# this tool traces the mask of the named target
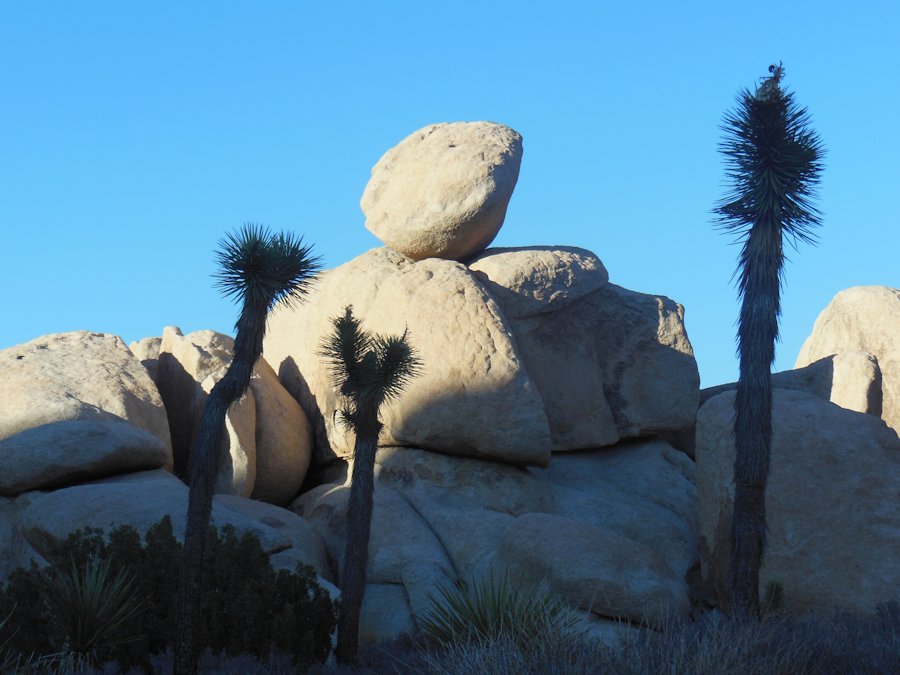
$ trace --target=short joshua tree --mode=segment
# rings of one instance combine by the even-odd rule
[[[341,610],[339,620],[336,656],[341,663],[355,663],[357,655],[359,620],[364,592],[374,488],[374,468],[378,438],[382,425],[378,416],[382,404],[398,397],[407,382],[418,373],[420,365],[410,344],[406,330],[400,337],[373,335],[362,328],[360,320],[353,316],[352,308],[348,306],[343,315],[333,319],[334,331],[323,346],[322,354],[330,363],[336,386],[345,403],[339,412],[342,422],[356,434],[348,505],[346,546],[341,577]]]

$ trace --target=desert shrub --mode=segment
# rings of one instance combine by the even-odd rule
[[[53,589],[64,577],[56,570],[67,569],[70,581],[78,574],[83,581],[98,561],[108,562],[106,581],[107,591],[116,589],[115,578],[133,579],[134,604],[147,608],[142,613],[127,615],[108,629],[92,650],[92,662],[116,661],[124,669],[134,666],[149,668],[150,656],[164,652],[173,643],[176,595],[182,548],[175,538],[168,516],[148,530],[143,540],[131,526],[117,527],[106,538],[101,530],[90,528],[73,533],[50,557],[51,568],[16,569],[0,593],[0,616],[11,616],[0,628],[0,645],[6,641],[10,652],[22,655],[78,652],[65,618],[87,609],[84,595],[72,592],[65,594]],[[239,535],[228,525],[220,531],[211,528],[204,570],[204,605],[201,620],[201,647],[232,656],[246,654],[268,659],[274,651],[290,655],[298,665],[325,660],[331,648],[331,634],[337,622],[336,609],[327,592],[318,585],[313,568],[301,565],[293,572],[273,570],[257,537],[250,533]]]
[[[469,640],[491,640],[503,635],[513,636],[518,642],[527,645],[537,636],[550,632],[561,634],[576,631],[580,623],[579,618],[557,598],[533,589],[525,590],[511,583],[507,573],[497,580],[491,570],[479,580],[468,583],[459,580],[454,587],[439,586],[427,615],[418,623],[425,633],[445,644]]]

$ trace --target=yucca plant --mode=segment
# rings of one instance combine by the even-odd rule
[[[374,487],[374,467],[378,438],[382,425],[379,419],[380,408],[386,402],[396,399],[410,379],[418,373],[420,364],[409,342],[407,331],[399,336],[380,336],[363,329],[360,320],[353,316],[352,308],[347,306],[343,315],[333,318],[333,332],[324,342],[321,353],[329,362],[334,380],[343,400],[343,406],[339,413],[341,421],[356,434],[348,505],[346,546],[341,577],[341,607],[338,630],[336,657],[343,663],[353,663],[357,659],[359,619],[364,591]]]
[[[202,593],[201,584],[203,560],[210,521],[215,479],[219,467],[220,453],[225,441],[225,418],[228,408],[244,394],[248,387],[253,368],[261,354],[268,312],[278,303],[289,304],[303,298],[319,266],[317,258],[311,256],[311,248],[302,244],[302,239],[289,233],[272,233],[264,227],[248,224],[224,239],[217,254],[219,287],[225,295],[241,303],[241,311],[237,324],[233,359],[224,376],[213,388],[207,400],[198,435],[193,445],[188,464],[190,484],[189,502],[177,610],[175,654],[175,675],[192,675],[196,673],[199,654],[198,639]]]
[[[809,128],[810,116],[780,85],[785,72],[781,64],[769,67],[770,75],[754,93],[744,90],[739,93],[737,107],[726,115],[723,127],[725,137],[721,145],[732,189],[715,209],[721,229],[736,234],[742,244],[737,271],[739,296],[742,300],[738,325],[739,378],[735,401],[734,437],[735,441],[734,494],[728,585],[732,613],[739,618],[760,617],[759,577],[766,541],[765,491],[769,469],[772,434],[772,400],[771,367],[774,360],[785,258],[784,247],[785,239],[796,247],[797,242],[814,242],[812,228],[820,224],[820,215],[813,203],[822,168],[823,145],[815,132]]]
[[[458,580],[455,586],[440,585],[426,616],[418,620],[419,627],[428,635],[446,644],[468,641],[487,642],[508,636],[525,650],[532,641],[548,634],[575,634],[582,623],[579,616],[557,597],[531,589],[525,590],[512,584],[507,573],[496,580],[492,569],[478,581],[466,582]]]
[[[44,600],[65,635],[66,645],[65,651],[80,661],[94,663],[99,649],[121,645],[140,639],[140,635],[122,632],[123,627],[145,611],[148,606],[137,590],[134,577],[122,568],[113,573],[110,559],[102,560],[92,558],[81,568],[73,560],[68,570],[53,570],[44,589]]]

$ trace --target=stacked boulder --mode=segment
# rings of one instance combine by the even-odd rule
[[[189,423],[202,413],[203,398],[231,359],[232,339],[206,331],[184,337],[177,329],[167,329],[162,338],[151,338],[132,345],[137,355],[116,336],[83,331],[50,335],[0,351],[0,497],[0,583],[18,566],[44,562],[74,530],[91,527],[109,530],[129,524],[142,534],[165,516],[170,516],[177,538],[183,538],[189,487],[172,473],[191,434]],[[274,372],[261,361],[253,375],[253,397],[229,410],[229,444],[225,454],[245,460],[243,473],[235,470],[236,462],[224,461],[213,506],[212,523],[256,534],[276,568],[294,569],[299,561],[313,566],[324,586],[337,593],[323,538],[296,514],[275,505],[244,498],[248,495],[285,505],[298,494],[310,457],[309,427],[299,407],[278,382]],[[181,392],[171,376],[176,362],[191,377]]]
[[[771,583],[779,583],[783,590],[783,607],[786,611],[827,613],[837,608],[867,611],[895,597],[900,584],[900,417],[900,353],[896,337],[900,328],[900,290],[883,287],[859,287],[840,292],[819,316],[797,359],[795,369],[773,375],[773,437],[766,503],[768,531],[766,553],[760,573],[760,592],[764,598]],[[705,391],[697,419],[696,457],[700,528],[700,548],[704,586],[721,604],[727,604],[727,576],[733,496],[732,475],[735,452],[732,434],[734,415],[734,384]]]
[[[506,571],[521,582],[546,588],[597,620],[612,618],[651,623],[690,611],[688,575],[697,562],[695,496],[692,460],[657,437],[692,427],[698,405],[699,376],[679,305],[665,297],[637,293],[612,285],[602,261],[588,250],[562,246],[486,249],[501,227],[518,174],[522,151],[521,136],[503,125],[479,122],[432,125],[412,134],[377,162],[361,202],[368,228],[386,244],[322,274],[305,304],[275,309],[269,319],[263,354],[313,423],[315,475],[332,477],[298,498],[290,507],[320,531],[333,558],[340,562],[344,544],[347,499],[346,462],[352,460],[354,439],[335,415],[342,403],[318,348],[348,304],[369,330],[385,334],[407,332],[423,366],[399,399],[383,409],[362,638],[378,640],[412,628],[440,584]]]

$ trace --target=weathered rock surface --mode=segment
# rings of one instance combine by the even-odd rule
[[[30,342],[0,351],[0,456],[9,473],[0,479],[0,493],[7,494],[65,481],[77,474],[82,477],[109,475],[117,471],[171,466],[171,448],[167,421],[161,398],[146,370],[117,336],[80,331],[43,336]],[[77,449],[78,457],[65,455],[64,449]],[[126,448],[135,451],[127,457]],[[55,429],[50,425],[65,425]]]
[[[885,601],[900,584],[900,445],[896,433],[876,417],[847,410],[803,392],[774,389],[773,440],[770,471],[766,495],[768,532],[767,548],[760,576],[761,594],[773,580],[784,584],[784,608],[791,612],[816,611],[824,613],[836,608],[866,611]],[[734,392],[726,392],[709,400],[698,413],[696,458],[700,524],[700,549],[705,583],[725,603],[733,493],[734,444],[732,439]]]
[[[171,450],[160,438],[140,428],[116,418],[95,421],[81,420],[64,421],[44,425],[22,432],[0,441],[0,494],[12,496],[28,490],[44,488],[147,469],[159,468],[171,463]]]
[[[53,550],[74,530],[87,527],[102,528],[107,532],[121,525],[130,525],[142,534],[166,515],[170,516],[175,536],[179,541],[183,540],[189,489],[173,475],[160,470],[127,475],[47,492],[30,492],[20,495],[15,502],[18,524],[24,536],[37,552],[44,555]],[[260,538],[264,550],[271,555],[298,549],[298,559],[313,565],[320,576],[328,579],[332,576],[327,565],[325,549],[320,537],[295,514],[283,509],[251,500],[230,496],[215,496],[213,502],[212,521],[215,526],[232,525],[239,534],[250,531]]]
[[[162,341],[160,337],[153,336],[129,343],[129,348],[135,356],[138,358],[148,371],[152,379],[156,382],[157,376],[156,372],[157,368],[159,355]]]
[[[900,431],[900,344],[897,337],[900,333],[900,289],[877,286],[859,286],[839,292],[817,318],[811,334],[802,346],[794,368],[799,368],[830,355],[850,351],[860,351],[873,355],[877,360],[881,374],[882,400],[881,418],[894,429]]]
[[[313,423],[316,442],[315,462],[323,463],[352,455],[353,436],[343,429],[334,413],[341,406],[328,366],[318,353],[320,343],[334,330],[331,321],[350,304],[369,330],[384,334],[399,334],[407,327],[409,338],[423,364],[421,374],[409,382],[400,399],[383,408],[383,444],[421,447],[454,454],[493,457],[520,464],[547,464],[550,448],[549,429],[540,396],[518,358],[508,325],[495,301],[464,266],[450,261],[430,259],[415,263],[388,248],[372,249],[347,264],[323,274],[306,302],[294,308],[277,308],[270,316],[263,354],[290,393],[298,400]]]
[[[638,441],[626,447],[555,455],[549,469],[525,469],[496,461],[448,456],[413,448],[383,447],[376,456],[373,527],[367,592],[374,587],[370,608],[371,625],[377,625],[380,617],[393,626],[415,625],[439,584],[454,579],[477,580],[492,570],[495,575],[506,571],[536,581],[539,569],[551,567],[558,582],[551,590],[560,591],[573,607],[584,606],[584,588],[593,583],[625,587],[605,605],[599,600],[593,611],[606,616],[633,617],[628,612],[648,612],[640,618],[656,622],[665,611],[682,612],[689,600],[685,574],[696,561],[696,502],[692,481],[693,465],[685,456],[660,441]],[[326,484],[301,496],[291,507],[320,532],[335,560],[343,559],[348,484]],[[529,514],[544,514],[569,524],[571,539],[558,540],[555,531],[543,532],[546,543],[531,542],[537,552],[524,564],[516,546],[527,544],[516,535],[507,551],[500,550],[511,528]],[[593,557],[586,578],[575,582],[576,570],[556,567],[559,559],[569,558],[583,564],[604,546],[612,546],[601,568]],[[386,628],[380,640],[396,635]],[[634,575],[624,571],[626,557]]]
[[[250,496],[276,504],[287,504],[297,493],[309,466],[312,439],[308,421],[299,406],[282,386],[270,366],[261,359],[254,368],[248,391],[229,408],[226,419],[228,441],[221,458],[216,487],[218,493]],[[214,386],[224,375],[232,359],[234,341],[228,336],[205,330],[183,336],[178,328],[168,326],[163,333],[157,370],[157,381],[168,411],[175,451],[176,471],[185,476],[188,453],[199,429],[208,396]]]
[[[262,357],[256,364],[250,383],[256,406],[256,427],[255,434],[256,456],[256,479],[252,497],[273,504],[286,505],[297,496],[310,464],[312,453],[312,433],[307,417],[298,403],[279,382],[277,374]]]
[[[177,327],[167,326],[163,331],[158,359],[156,381],[165,404],[171,430],[176,472],[179,476],[186,476],[189,453],[200,423],[208,394],[215,382],[222,377],[230,362],[233,351],[233,341],[230,337],[208,330],[196,331],[186,336]],[[232,457],[238,458],[238,466],[245,464],[248,453],[255,455],[255,420],[235,419],[235,413],[255,414],[255,405],[240,401],[228,411],[227,421],[230,425],[227,447],[221,459],[226,466],[232,463]],[[253,487],[242,485],[238,491],[249,495]],[[237,428],[245,432],[243,436],[236,436]]]
[[[664,297],[636,293],[608,283],[606,271],[595,255],[580,248],[489,249],[471,263],[470,267],[497,299],[508,321],[523,363],[541,394],[551,430],[553,451],[579,449],[611,445],[622,439],[687,428],[693,424],[699,393],[699,374],[685,329],[683,307]]]
[[[495,562],[508,570],[511,577],[528,586],[556,594],[572,606],[603,616],[661,625],[673,615],[687,615],[690,610],[687,585],[650,546],[643,545],[606,529],[556,515],[534,513],[521,516],[504,531]]]
[[[481,252],[493,240],[503,223],[509,201],[517,181],[522,154],[522,140],[520,134],[505,126],[487,122],[432,124],[415,132],[386,152],[374,167],[361,200],[361,207],[366,216],[366,227],[389,247],[415,260],[433,257],[462,260]]]
[[[440,541],[403,496],[386,485],[378,485],[374,493],[367,571],[367,585],[402,584],[411,616],[424,616],[430,605],[429,598],[438,584],[449,584],[454,575],[453,568]],[[303,495],[291,505],[291,509],[314,527],[323,538],[331,556],[339,565],[343,564],[346,535],[346,513],[350,487],[342,485],[322,485]],[[369,606],[373,612],[402,613],[402,606],[388,611],[381,602]]]
[[[490,248],[468,263],[468,267],[499,302],[508,318],[521,319],[559,310],[605,285],[608,281],[608,273],[599,258],[589,250],[573,247],[550,247],[535,246],[516,248]]]
[[[882,409],[881,375],[877,360],[871,354],[851,351],[827,356],[805,366],[772,374],[772,384],[775,388],[796,390],[805,392],[849,410],[880,416]],[[701,405],[714,396],[737,388],[737,382],[701,389],[700,398]]]
[[[694,464],[682,453],[659,439],[633,441],[611,448],[573,453],[555,454],[549,468],[529,470],[536,478],[550,486],[553,494],[553,507],[548,512],[609,530],[630,540],[654,550],[681,580],[698,561],[697,542],[698,523]]]

